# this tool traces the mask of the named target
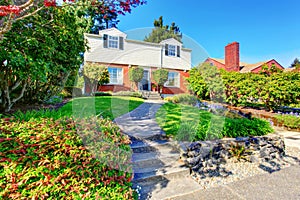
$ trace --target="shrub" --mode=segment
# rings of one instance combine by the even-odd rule
[[[39,198],[62,199],[66,198],[73,199],[95,199],[99,198],[110,199],[132,199],[132,191],[130,182],[132,175],[130,165],[131,156],[128,137],[122,134],[117,126],[107,120],[92,118],[88,119],[74,120],[66,118],[61,120],[41,119],[33,119],[27,122],[11,121],[8,119],[0,119],[0,196],[5,199],[34,199]]]
[[[178,104],[177,103],[189,105],[196,105],[196,104],[198,100],[196,96],[187,94],[177,94],[179,95],[175,95],[171,97],[166,97],[165,100],[168,100],[166,101],[174,103]]]
[[[63,102],[62,101],[62,97],[60,96],[54,96],[50,97],[47,101],[44,102],[47,104],[55,104]]]
[[[286,114],[287,115],[276,115],[275,118],[277,119],[278,123],[280,123],[284,125],[286,127],[293,129],[299,129],[300,127],[300,117]]]
[[[110,92],[96,92],[95,91],[94,96],[112,96],[112,93]]]
[[[121,91],[119,92],[113,93],[113,96],[128,96],[133,97],[142,98],[142,93],[138,92],[126,91]]]
[[[197,131],[197,124],[196,124],[192,122],[187,121],[183,121],[183,122],[179,124],[178,131],[175,137],[176,140],[181,141],[193,141],[195,139]]]
[[[64,87],[64,88],[61,93],[64,97],[78,97],[82,96],[82,89],[78,87],[68,86],[69,87]]]

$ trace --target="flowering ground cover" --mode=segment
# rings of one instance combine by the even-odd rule
[[[130,141],[111,120],[139,106],[143,101],[142,99],[127,97],[87,97],[74,99],[59,109],[22,112],[0,118],[0,197],[4,199],[85,199],[134,199],[136,196],[131,187],[132,174]]]

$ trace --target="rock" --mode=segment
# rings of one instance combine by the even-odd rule
[[[253,163],[258,163],[259,161],[258,157],[253,155],[252,154],[249,158],[249,161]]]

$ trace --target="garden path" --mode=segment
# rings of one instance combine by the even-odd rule
[[[180,154],[171,141],[166,137],[164,132],[158,125],[155,120],[156,111],[163,105],[164,101],[151,101],[147,100],[147,101],[131,112],[119,117],[114,120],[116,122],[123,132],[130,136],[132,142],[131,146],[133,153],[132,157],[134,174],[133,185],[135,189],[137,189],[140,195],[140,199],[168,199],[173,198],[179,194],[187,194],[199,190],[199,186],[189,175],[189,170],[180,159]]]

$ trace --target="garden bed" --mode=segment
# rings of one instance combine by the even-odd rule
[[[249,119],[241,117],[230,116],[222,111],[217,110],[213,111],[213,113],[206,110],[199,109],[192,106],[177,104],[170,103],[166,103],[159,109],[156,115],[156,120],[161,128],[165,131],[167,135],[174,137],[176,140],[185,141],[193,141],[202,140],[219,139],[225,137],[255,136],[264,135],[274,132],[269,122],[261,119],[253,118]]]

